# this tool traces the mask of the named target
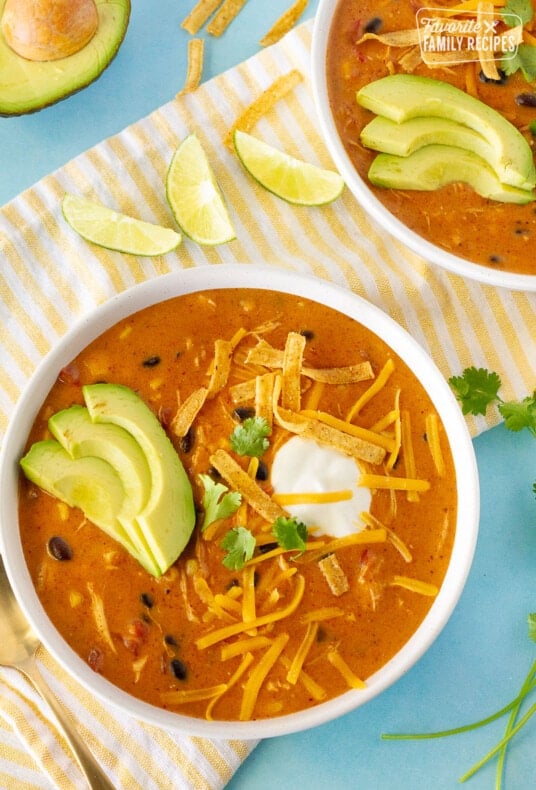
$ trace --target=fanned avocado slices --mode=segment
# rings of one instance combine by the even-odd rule
[[[25,59],[13,51],[0,32],[0,60],[1,66],[0,95],[0,116],[12,116],[35,112],[59,101],[84,88],[99,77],[116,55],[125,35],[130,17],[130,0],[95,0],[99,19],[98,27],[94,35],[82,49],[67,57],[50,61],[36,61]],[[3,13],[6,0],[0,0],[0,18]]]

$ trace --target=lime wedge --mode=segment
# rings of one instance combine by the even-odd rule
[[[328,204],[339,197],[344,187],[344,181],[338,173],[318,167],[293,157],[240,130],[234,132],[234,143],[237,154],[246,170],[266,189],[290,203],[309,206]]]
[[[184,233],[194,241],[204,245],[215,245],[227,242],[235,238],[235,231],[229,216],[221,193],[205,153],[196,135],[191,133],[176,149],[168,170],[166,182],[166,191],[168,202],[178,224]]]
[[[140,256],[153,256],[162,255],[175,249],[181,241],[181,235],[172,229],[137,219],[118,212],[83,197],[66,193],[62,202],[63,215],[70,226],[85,239],[105,248]]]

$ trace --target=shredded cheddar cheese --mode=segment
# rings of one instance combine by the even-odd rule
[[[412,479],[385,475],[363,474],[359,477],[358,485],[367,487],[373,489],[386,489],[408,491],[412,490],[422,492],[429,490],[430,484],[429,480],[417,479]]]
[[[438,591],[437,586],[432,584],[408,577],[396,575],[393,579],[391,583],[394,586],[399,586],[413,592],[432,597],[437,595]]]
[[[429,413],[426,418],[426,435],[428,440],[428,444],[436,470],[439,476],[443,477],[445,473],[445,464],[442,452],[439,431],[439,422],[436,413]]]
[[[252,717],[257,697],[263,682],[267,675],[278,659],[289,639],[288,633],[281,633],[274,639],[272,644],[268,649],[254,668],[249,677],[245,685],[239,717],[240,721],[247,721]]]
[[[395,369],[394,361],[389,358],[375,380],[360,397],[354,404],[350,410],[346,418],[346,422],[351,422],[368,402],[383,389]]]
[[[274,612],[258,617],[250,623],[238,623],[224,627],[215,631],[210,632],[196,640],[196,646],[200,649],[204,649],[245,631],[252,627],[258,627],[281,620],[287,617],[295,611],[302,599],[305,588],[305,582],[304,577],[300,574],[296,574],[296,587],[293,598],[287,606]]]
[[[297,682],[304,663],[311,648],[316,638],[318,630],[318,621],[309,621],[307,624],[306,632],[292,661],[286,676],[287,681],[293,685]]]
[[[324,504],[348,500],[352,499],[352,492],[348,489],[344,490],[318,492],[279,493],[272,496],[272,499],[283,507],[291,505],[308,504]]]
[[[250,653],[263,648],[271,644],[272,640],[265,636],[261,636],[259,635],[228,644],[223,645],[221,649],[221,660],[225,661],[245,653],[250,652]]]
[[[403,410],[401,414],[401,439],[403,450],[404,465],[407,478],[414,479],[417,477],[414,450],[411,431],[411,417],[408,410]],[[419,494],[415,490],[406,492],[408,501],[414,502],[419,500]]]
[[[328,650],[327,657],[329,662],[338,670],[345,680],[350,688],[361,690],[366,689],[366,683],[359,678],[353,672],[337,650],[335,648]]]

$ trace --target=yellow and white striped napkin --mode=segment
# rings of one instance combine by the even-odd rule
[[[296,67],[305,79],[256,126],[254,134],[292,154],[330,168],[332,164],[318,132],[309,77],[311,21],[293,30],[281,42],[201,86],[195,93],[181,96],[132,126],[81,155],[0,209],[0,340],[1,344],[0,427],[2,434],[21,391],[38,362],[77,319],[108,298],[134,284],[180,268],[204,265],[210,288],[210,267],[221,263],[266,264],[312,274],[353,290],[392,315],[430,353],[446,378],[471,365],[497,371],[502,378],[504,399],[522,398],[532,391],[536,378],[536,295],[499,289],[469,281],[429,265],[378,229],[364,214],[348,191],[332,206],[317,208],[290,207],[254,183],[222,141],[237,115],[277,77]],[[140,259],[91,246],[71,231],[61,216],[60,202],[65,191],[85,195],[118,210],[146,220],[173,226],[164,186],[166,171],[176,145],[191,131],[198,133],[226,198],[237,232],[237,240],[218,248],[202,248],[185,239],[177,251],[156,259]],[[221,788],[254,746],[254,742],[219,742],[168,733],[132,720],[92,698],[64,674],[47,654],[42,657],[50,684],[66,702],[118,788]],[[0,787],[16,788],[83,787],[82,779],[47,716],[46,708],[15,671],[0,671]],[[492,409],[487,416],[469,420],[473,436],[499,420]]]

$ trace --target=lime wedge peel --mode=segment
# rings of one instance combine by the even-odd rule
[[[234,136],[234,143],[236,152],[244,167],[255,180],[270,192],[292,204],[307,206],[321,206],[332,202],[340,196],[344,188],[344,182],[339,173],[322,168],[293,157],[286,153],[245,132],[236,129]]]
[[[216,245],[228,242],[236,238],[235,230],[230,218],[222,195],[206,155],[197,136],[193,132],[181,142],[174,154],[167,172],[166,185],[166,196],[176,221],[184,234],[200,245]]]
[[[80,236],[104,248],[140,256],[156,256],[163,255],[175,249],[181,242],[181,234],[172,229],[144,221],[115,211],[105,206],[86,198],[67,193],[62,200],[62,210],[65,220]]]

